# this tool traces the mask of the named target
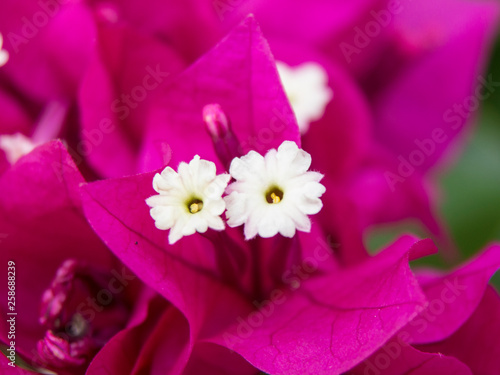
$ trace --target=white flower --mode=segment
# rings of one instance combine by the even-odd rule
[[[279,148],[268,151],[264,157],[253,150],[243,157],[233,159],[230,168],[230,174],[236,181],[229,185],[226,190],[228,194],[224,199],[227,207],[226,215],[228,219],[227,224],[231,227],[244,225],[245,239],[251,239],[258,234],[262,237],[271,237],[279,233],[286,237],[293,237],[296,230],[310,232],[311,224],[308,215],[316,214],[322,209],[322,203],[320,198],[326,189],[323,185],[319,183],[323,175],[317,172],[308,171],[311,163],[310,154],[300,149],[294,142],[286,141],[281,144]]]
[[[12,165],[17,162],[18,159],[27,154],[31,152],[38,144],[34,142],[29,138],[20,133],[16,133],[11,135],[0,135],[0,149],[4,151],[8,162]]]
[[[301,134],[305,134],[309,128],[310,123],[319,119],[323,116],[326,106],[333,97],[333,93],[328,84],[328,76],[322,66],[313,62],[304,63],[295,67],[291,67],[284,63],[277,61],[277,67],[282,83],[284,89],[293,110],[296,116],[299,128]]]
[[[9,59],[9,52],[1,48],[3,48],[3,37],[1,33],[0,34],[0,67],[4,66],[8,61]]]
[[[165,230],[170,229],[169,238],[169,243],[173,244],[182,237],[190,235],[196,232],[203,233],[209,228],[216,230],[223,230],[225,226],[220,216],[225,211],[225,204],[222,195],[230,179],[230,174],[216,175],[216,167],[214,163],[202,159],[197,155],[188,163],[181,162],[176,173],[171,167],[166,167],[160,174],[156,174],[153,180],[153,187],[158,194],[149,198],[145,201],[151,208],[150,213],[158,229]]]

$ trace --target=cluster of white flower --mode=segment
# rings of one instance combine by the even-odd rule
[[[311,159],[309,154],[290,141],[285,141],[276,149],[269,150],[264,157],[253,150],[241,158],[233,158],[228,173],[216,175],[216,164],[196,156],[188,163],[180,163],[177,172],[168,167],[154,177],[152,186],[158,194],[145,200],[151,208],[150,212],[157,228],[164,230],[170,229],[168,243],[173,244],[182,237],[198,232],[203,233],[209,228],[216,230],[223,230],[225,226],[221,216],[226,211],[227,224],[231,227],[244,225],[245,239],[251,239],[258,235],[266,238],[280,234],[286,237],[294,237],[296,230],[310,232],[311,223],[308,216],[319,212],[322,207],[321,197],[325,191],[325,187],[319,182],[324,175],[309,170]],[[232,176],[234,181],[227,186]]]

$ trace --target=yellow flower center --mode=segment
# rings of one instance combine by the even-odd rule
[[[266,201],[270,204],[275,204],[280,203],[283,199],[284,194],[282,190],[276,186],[272,186],[267,192],[265,196],[266,197]]]
[[[191,214],[194,214],[200,212],[203,208],[203,201],[197,198],[192,198],[187,204],[188,209]]]

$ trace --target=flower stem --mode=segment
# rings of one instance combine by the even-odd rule
[[[215,271],[222,282],[241,292],[248,293],[244,288],[241,278],[241,274],[245,266],[248,262],[248,258],[242,253],[242,249],[230,237],[225,235],[222,232],[208,231],[202,234],[203,236],[213,243],[215,253],[216,269]]]
[[[262,282],[261,267],[261,247],[258,239],[253,239],[251,248],[252,256],[252,270],[253,292],[254,298],[258,301],[262,301],[264,294]]]

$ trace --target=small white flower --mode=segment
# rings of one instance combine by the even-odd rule
[[[0,67],[4,66],[8,61],[9,59],[9,52],[1,48],[3,48],[3,37],[1,33],[0,34]]]
[[[311,156],[306,152],[302,150],[293,142],[286,141],[281,144],[279,148],[268,151],[264,157],[253,150],[243,157],[233,159],[230,168],[230,174],[236,181],[229,185],[226,191],[228,195],[224,198],[227,208],[226,215],[228,219],[227,224],[231,227],[244,225],[245,239],[251,239],[258,234],[262,237],[269,238],[279,233],[286,237],[294,237],[296,230],[310,232],[311,224],[308,215],[316,214],[322,209],[322,203],[320,198],[326,189],[323,185],[319,183],[323,175],[317,172],[308,171],[311,163]]]
[[[214,163],[200,158],[197,154],[188,164],[181,162],[176,173],[171,167],[166,167],[160,174],[156,174],[153,180],[153,187],[158,194],[149,198],[145,201],[151,208],[150,213],[158,229],[165,230],[170,229],[169,238],[169,243],[173,244],[181,238],[198,232],[203,234],[209,228],[216,230],[223,230],[225,226],[220,216],[225,211],[225,204],[222,195],[230,179],[230,174],[216,175],[216,167]]]
[[[310,123],[319,119],[323,116],[326,106],[333,97],[333,93],[328,84],[328,76],[323,67],[316,63],[312,62],[304,63],[295,67],[291,67],[284,63],[277,61],[277,68],[286,94],[290,102],[292,108],[296,116],[299,128],[301,134],[305,134],[309,128]]]
[[[18,159],[27,154],[31,152],[38,144],[34,142],[29,138],[20,133],[16,133],[11,135],[0,135],[0,149],[4,151],[8,162],[12,165],[17,162]]]

